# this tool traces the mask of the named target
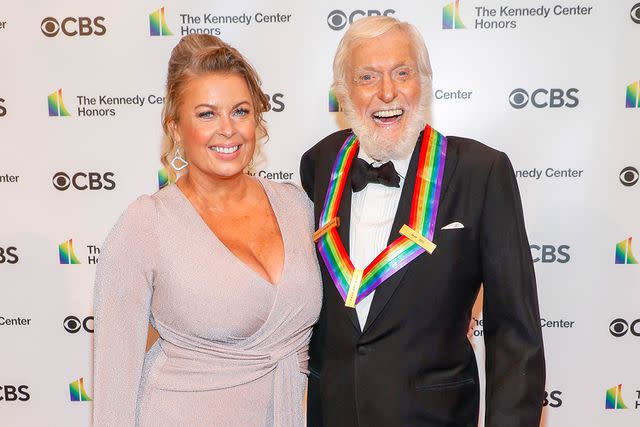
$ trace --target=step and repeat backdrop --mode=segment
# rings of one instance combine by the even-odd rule
[[[254,173],[271,179],[299,181],[298,164],[301,154],[324,136],[341,127],[342,113],[330,90],[332,58],[339,40],[352,22],[368,15],[390,15],[415,24],[426,40],[434,70],[434,127],[445,134],[473,137],[510,155],[520,187],[537,276],[548,369],[543,426],[640,426],[640,218],[640,54],[640,3],[636,0],[508,0],[352,1],[303,2],[284,0],[106,2],[61,0],[54,2],[4,2],[0,14],[0,426],[89,426],[92,398],[93,280],[102,242],[124,208],[141,194],[150,194],[170,183],[159,161],[166,66],[170,51],[182,35],[193,33],[215,34],[238,48],[256,66],[271,104],[266,116],[271,137],[263,148],[267,159]],[[469,327],[469,336],[483,364],[481,296]]]

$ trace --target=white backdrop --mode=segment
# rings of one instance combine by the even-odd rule
[[[548,370],[544,426],[637,426],[640,419],[640,322],[640,268],[633,259],[640,259],[640,238],[638,170],[640,166],[638,87],[640,76],[640,3],[636,0],[597,1],[497,0],[427,1],[331,1],[310,3],[285,0],[110,2],[61,0],[54,2],[5,2],[0,13],[0,426],[88,426],[93,385],[91,363],[93,278],[100,244],[124,208],[140,194],[158,191],[161,104],[169,52],[184,32],[202,31],[217,34],[243,52],[258,69],[273,109],[266,114],[271,138],[265,148],[268,160],[260,173],[299,181],[298,162],[302,153],[321,138],[339,128],[340,114],[328,111],[331,64],[336,45],[351,21],[367,14],[388,14],[415,24],[427,40],[434,71],[434,127],[445,134],[471,137],[508,153],[517,172],[537,274]],[[469,333],[482,362],[481,310],[478,304]],[[71,239],[75,259],[60,255]],[[69,394],[82,378],[86,393]],[[150,14],[160,18],[160,25],[150,22]]]

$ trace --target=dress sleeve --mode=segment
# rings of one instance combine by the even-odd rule
[[[520,197],[516,180],[510,161],[504,153],[499,153],[492,166],[487,183],[481,226],[484,297],[483,315],[486,356],[486,427],[518,426],[523,427],[535,427],[539,425],[544,396],[545,370],[543,346],[534,269],[525,227]]]
[[[154,275],[154,254],[156,246],[156,231],[157,215],[153,199],[144,195],[134,202],[121,217],[107,238],[101,251],[96,276],[94,296],[95,323],[94,344],[94,426],[125,427],[134,426],[136,417],[136,401],[140,384],[145,353]]]

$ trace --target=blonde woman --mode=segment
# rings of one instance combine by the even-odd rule
[[[97,273],[95,308],[96,321],[94,371],[94,426],[303,426],[302,404],[306,383],[308,344],[312,327],[318,318],[322,295],[319,272],[311,238],[314,227],[310,202],[299,188],[243,174],[255,153],[257,135],[264,134],[262,115],[269,102],[260,88],[258,74],[238,51],[211,35],[188,35],[173,50],[169,64],[163,124],[168,140],[161,159],[180,174],[178,181],[151,196],[141,196],[124,213],[106,240]],[[150,321],[161,337],[145,355],[147,326]]]

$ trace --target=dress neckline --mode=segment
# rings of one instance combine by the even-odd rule
[[[175,187],[174,191],[176,192],[186,209],[194,219],[206,232],[212,239],[216,247],[220,247],[226,254],[253,276],[259,279],[262,283],[277,291],[284,282],[285,275],[287,271],[288,251],[288,240],[286,234],[277,199],[274,195],[271,187],[271,183],[266,181],[259,177],[254,177],[264,191],[279,228],[283,247],[283,257],[279,281],[274,283],[263,276],[243,261],[221,241],[215,233],[207,224],[188,198],[176,184],[173,184],[169,187]]]

